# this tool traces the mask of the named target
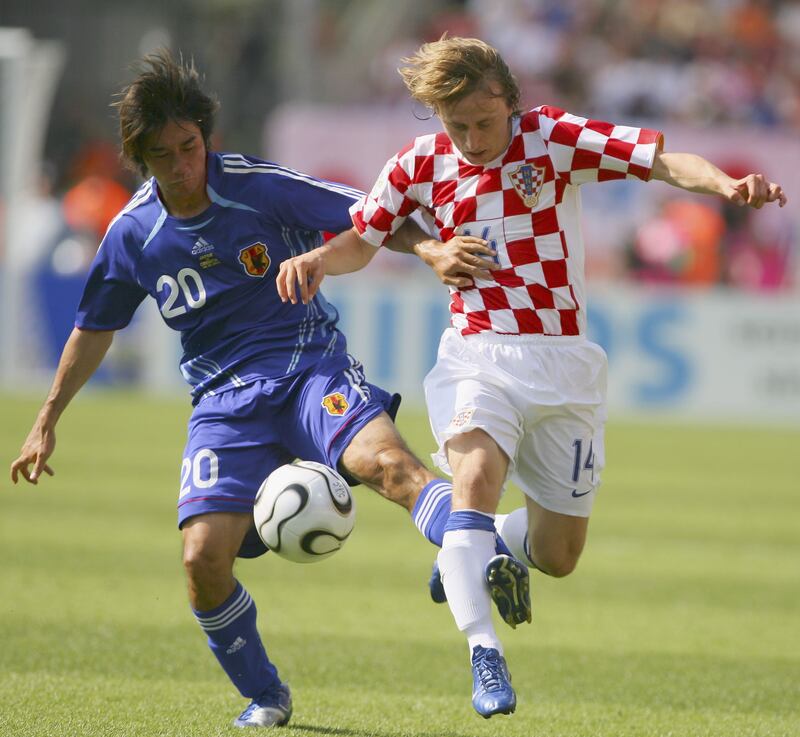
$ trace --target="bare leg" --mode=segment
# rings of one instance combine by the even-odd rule
[[[233,565],[242,541],[251,524],[251,515],[243,513],[210,513],[191,518],[183,526],[184,562],[193,614],[207,637],[209,647],[232,682],[242,695],[253,701],[237,721],[238,726],[268,726],[285,723],[291,715],[291,700],[288,688],[281,683],[276,667],[269,661],[257,628],[257,613],[255,604],[246,590],[233,576]]]
[[[422,488],[436,477],[409,449],[394,424],[385,412],[366,424],[353,439],[342,456],[342,461],[348,472],[388,499],[411,511]]]
[[[183,540],[183,563],[186,572],[190,603],[194,609],[202,611],[210,610],[219,605],[232,594],[236,584],[233,574],[233,564],[244,537],[252,523],[250,514],[240,513],[216,513],[201,515],[188,519],[182,528]]]
[[[562,514],[547,510],[526,496],[526,507],[517,508],[507,515],[499,515],[496,522],[498,531],[502,536],[517,559],[532,565],[546,574],[556,577],[562,577],[569,574],[575,569],[586,540],[589,518]]]

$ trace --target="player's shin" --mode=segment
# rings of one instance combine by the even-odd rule
[[[478,645],[488,648],[495,648],[502,653],[502,647],[496,634],[491,617],[491,599],[484,577],[484,570],[487,563],[495,554],[494,529],[491,516],[471,511],[458,511],[451,514],[443,540],[443,546],[438,556],[438,562],[447,599],[457,627],[467,635],[470,652]]]
[[[255,699],[266,691],[274,689],[281,683],[276,668],[269,660],[256,627],[257,613],[255,603],[239,582],[231,596],[217,608],[204,612],[193,610],[196,619],[208,637],[209,647],[232,682],[244,697]]]

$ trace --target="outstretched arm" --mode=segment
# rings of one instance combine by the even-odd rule
[[[88,331],[74,328],[63,350],[51,389],[22,448],[19,457],[10,465],[11,480],[16,484],[20,475],[31,484],[37,484],[42,471],[52,476],[54,472],[46,462],[55,449],[55,425],[70,401],[96,370],[112,343],[114,331]]]
[[[673,186],[689,191],[707,194],[717,194],[734,203],[742,206],[748,205],[757,209],[767,203],[777,201],[782,208],[786,203],[787,199],[780,185],[769,181],[761,174],[751,174],[741,179],[734,179],[705,159],[695,154],[658,152],[653,167],[652,178],[663,181]]]
[[[321,246],[301,255],[288,259],[281,263],[276,282],[279,295],[283,302],[289,301],[293,304],[298,303],[296,286],[299,286],[300,299],[304,305],[316,294],[325,275],[335,275],[349,273],[360,270],[368,264],[378,249],[373,246],[359,236],[354,227],[339,234]]]
[[[388,248],[398,252],[415,254],[432,269],[443,283],[457,287],[470,285],[475,278],[488,278],[488,272],[499,267],[491,258],[495,254],[485,240],[470,236],[455,236],[445,243],[432,238],[409,217],[384,245]],[[350,273],[364,268],[379,250],[360,237],[356,229],[352,228],[339,234],[323,245],[309,252],[287,260],[281,264],[276,284],[282,302],[297,303],[296,284],[299,288],[300,299],[305,305],[316,294],[324,276]]]

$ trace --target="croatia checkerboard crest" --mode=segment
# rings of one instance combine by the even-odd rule
[[[532,208],[537,204],[544,180],[545,172],[545,167],[541,167],[526,163],[519,166],[508,175],[511,182],[526,207]]]

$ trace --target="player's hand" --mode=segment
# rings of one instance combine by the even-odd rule
[[[55,473],[47,463],[55,448],[55,429],[41,427],[38,422],[31,431],[22,448],[19,457],[11,463],[10,472],[12,481],[16,484],[20,475],[30,483],[36,485],[43,471],[52,477]]]
[[[281,263],[276,281],[277,290],[283,303],[288,301],[294,304],[298,303],[296,286],[299,286],[300,301],[306,305],[316,294],[325,275],[325,264],[324,257],[319,248],[306,253],[289,259]]]
[[[499,268],[495,260],[496,253],[485,240],[471,236],[455,236],[445,242],[431,240],[422,242],[415,247],[415,251],[425,263],[433,269],[440,281],[447,285],[461,288],[473,285],[475,279],[490,279],[490,272]]]
[[[777,201],[781,208],[787,203],[787,199],[780,185],[767,181],[762,174],[751,174],[743,178],[732,182],[728,191],[723,192],[724,196],[732,202],[741,206],[750,206],[759,210],[764,204]]]

